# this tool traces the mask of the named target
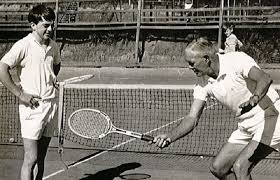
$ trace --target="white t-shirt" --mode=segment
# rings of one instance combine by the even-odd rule
[[[209,78],[201,78],[196,86],[195,86],[193,95],[195,99],[199,99],[205,101],[210,97],[214,98],[220,102],[224,105],[228,107],[239,116],[239,119],[244,119],[253,114],[257,113],[262,110],[258,105],[248,112],[240,116],[241,109],[239,107],[240,104],[248,100],[252,95],[249,89],[255,86],[256,83],[248,79],[248,74],[250,70],[253,66],[259,67],[253,58],[242,52],[234,52],[227,54],[218,54],[219,58],[220,66],[220,71],[217,79]],[[271,101],[274,102],[279,99],[279,95],[274,88],[270,87],[267,93],[267,96],[270,97]]]
[[[239,48],[243,46],[242,42],[235,36],[237,35],[231,34],[230,35],[230,36],[226,38],[225,45],[225,53],[234,52],[239,49]]]
[[[8,53],[2,58],[1,62],[5,63],[11,67],[11,68],[16,67],[20,79],[20,83],[22,88],[24,92],[40,96],[43,99],[49,99],[55,97],[55,89],[53,85],[56,79],[56,77],[54,73],[53,66],[60,63],[60,58],[59,49],[56,43],[51,39],[46,51],[34,38],[34,35],[30,33],[30,34],[15,43]]]

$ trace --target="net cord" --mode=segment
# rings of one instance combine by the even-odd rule
[[[89,89],[93,88],[106,89],[192,89],[196,86],[194,85],[164,85],[160,84],[156,85],[152,84],[81,84],[77,83],[75,84],[65,84],[64,88],[85,89]],[[271,86],[276,89],[280,89],[280,84],[272,84]]]

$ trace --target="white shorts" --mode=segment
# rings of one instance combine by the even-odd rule
[[[265,111],[262,110],[253,116],[248,118],[243,122],[238,123],[238,129],[233,132],[228,140],[228,142],[232,143],[243,144],[247,144],[252,140],[268,145],[275,149],[279,151],[280,145],[280,102],[279,100],[274,104],[279,113],[278,117],[276,116],[269,116],[268,112],[265,116]],[[253,124],[251,126],[247,125],[249,124]],[[263,135],[265,134],[266,136]]]
[[[50,100],[45,100],[39,101],[39,105],[37,108],[33,109],[22,104],[19,105],[19,111],[21,126],[21,133],[23,138],[31,139],[34,140],[38,140],[43,136],[47,137],[51,137],[55,135],[57,124],[57,105],[54,99]]]

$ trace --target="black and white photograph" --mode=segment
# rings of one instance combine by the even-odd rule
[[[0,180],[280,180],[280,0],[0,0]]]

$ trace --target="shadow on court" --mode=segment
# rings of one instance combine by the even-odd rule
[[[93,180],[100,179],[112,180],[117,177],[120,177],[121,174],[126,171],[129,170],[135,169],[141,166],[141,164],[139,163],[134,162],[130,163],[126,163],[121,165],[114,168],[111,168],[100,171],[94,174],[84,174],[87,176],[79,180]]]

